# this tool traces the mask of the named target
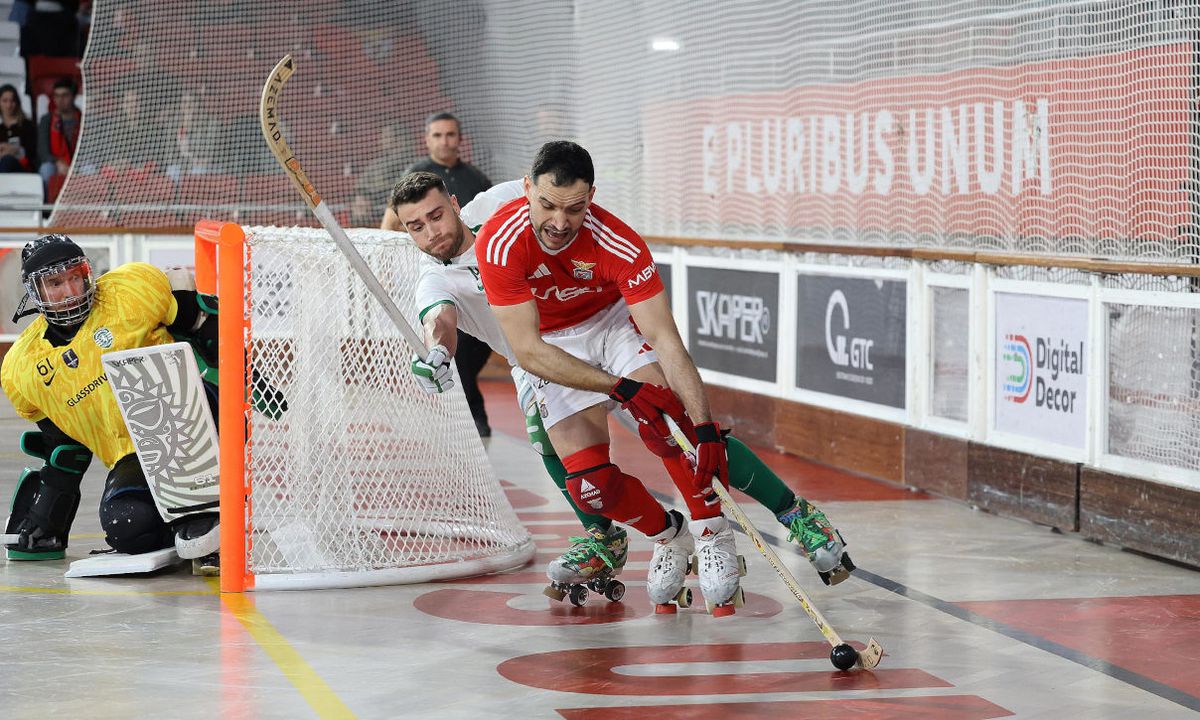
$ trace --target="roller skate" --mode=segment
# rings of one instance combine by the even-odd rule
[[[215,577],[220,575],[220,560],[219,551],[201,557],[192,559],[192,575],[196,576]]]
[[[735,608],[744,605],[744,593],[740,586],[740,577],[746,575],[746,564],[744,558],[736,553],[735,541],[732,528],[724,516],[689,522],[689,530],[695,541],[695,564],[707,610],[716,618],[735,614]]]
[[[647,592],[655,607],[656,614],[674,614],[679,607],[688,608],[692,601],[692,591],[683,585],[692,568],[691,557],[694,550],[693,539],[684,527],[685,519],[679,512],[671,509],[668,513],[669,523],[666,529],[649,538],[655,543],[647,577]]]
[[[850,557],[844,550],[845,544],[839,531],[834,528],[823,513],[803,498],[797,497],[794,507],[778,516],[778,520],[789,529],[788,542],[796,541],[804,550],[808,559],[826,585],[835,585],[847,579],[855,567]]]
[[[606,532],[595,526],[588,527],[586,536],[570,538],[571,548],[550,563],[546,572],[551,583],[544,589],[543,594],[556,601],[562,601],[565,596],[573,606],[581,607],[586,603],[589,589],[602,595],[612,602],[621,601],[625,592],[625,585],[614,577],[622,571],[627,559],[628,543],[626,530],[614,525]]]

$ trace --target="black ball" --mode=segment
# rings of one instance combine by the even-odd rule
[[[832,648],[830,655],[830,659],[832,663],[837,669],[845,671],[853,667],[858,660],[859,656],[858,651],[848,644],[843,643]]]

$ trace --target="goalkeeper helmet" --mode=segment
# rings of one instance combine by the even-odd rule
[[[73,327],[83,322],[90,312],[95,296],[95,284],[90,262],[79,246],[64,234],[47,234],[27,244],[22,251],[21,279],[26,291],[14,317],[14,322],[21,317],[36,312],[42,313],[50,324],[66,327]],[[27,309],[28,303],[34,306]]]

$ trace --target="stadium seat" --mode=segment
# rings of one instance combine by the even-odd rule
[[[116,185],[116,203],[120,208],[118,220],[119,224],[125,227],[156,227],[178,225],[178,218],[174,210],[165,208],[155,209],[128,209],[123,206],[130,205],[152,205],[167,206],[175,204],[176,187],[169,177],[153,171],[141,171],[135,170],[122,173]]]
[[[10,206],[14,204],[29,205],[27,204],[41,205],[43,196],[43,188],[40,175],[31,173],[0,173],[0,206]],[[0,207],[0,227],[39,227],[41,223],[41,211],[36,209],[24,210],[10,209],[6,207]]]
[[[82,74],[78,59],[70,57],[60,57],[40,55],[31,55],[28,59],[28,80],[34,108],[38,108],[38,97],[45,96],[48,100],[52,95],[54,83],[63,77],[69,77],[73,79],[79,93],[83,93]]]
[[[239,201],[239,179],[236,175],[214,174],[190,174],[181,177],[178,195],[178,205],[211,206],[210,210],[191,209],[187,210],[180,210],[180,221],[186,225],[191,225],[200,219],[231,220],[235,217],[236,209],[232,207],[221,208],[217,206],[235,206]]]
[[[113,202],[113,186],[108,177],[101,174],[84,175],[76,173],[70,177],[69,185],[55,210],[55,224],[69,227],[88,226],[106,226],[110,224],[113,213],[111,207],[103,209],[72,209],[70,205],[111,206]]]
[[[298,206],[303,202],[300,196],[292,186],[286,175],[281,172],[264,175],[254,175],[243,178],[242,200],[249,206]],[[244,225],[265,225],[292,226],[297,224],[303,216],[301,210],[259,209],[242,209],[239,214],[239,222]]]

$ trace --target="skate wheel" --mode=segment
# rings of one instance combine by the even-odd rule
[[[737,558],[738,563],[739,577],[746,576],[747,572],[747,563],[743,555],[738,555]]]
[[[552,585],[550,585],[543,589],[543,595],[555,601],[562,601],[566,595],[563,590]]]
[[[824,584],[827,586],[831,585],[830,577],[830,573],[822,571],[818,573]]]
[[[829,578],[826,584],[831,585],[836,585],[849,578],[850,574],[845,568],[839,566],[839,567],[827,574]]]
[[[745,597],[743,589],[739,586],[730,601],[734,607],[739,608],[744,606],[745,602]]]
[[[847,572],[852,572],[857,569],[855,565],[852,561],[848,553],[843,552],[841,563]]]
[[[675,599],[678,606],[682,608],[687,608],[691,606],[693,598],[691,589],[685,587],[680,590]]]
[[[712,607],[712,615],[716,618],[730,616],[736,614],[735,605],[725,604]]]
[[[677,611],[677,606],[669,603],[663,603],[655,605],[655,614],[675,614]]]
[[[622,582],[616,581],[611,581],[608,585],[603,594],[611,602],[618,602],[624,597],[626,588]]]
[[[581,585],[577,585],[572,587],[569,593],[569,600],[571,604],[577,607],[581,607],[586,604],[588,596],[588,591],[586,587]]]

